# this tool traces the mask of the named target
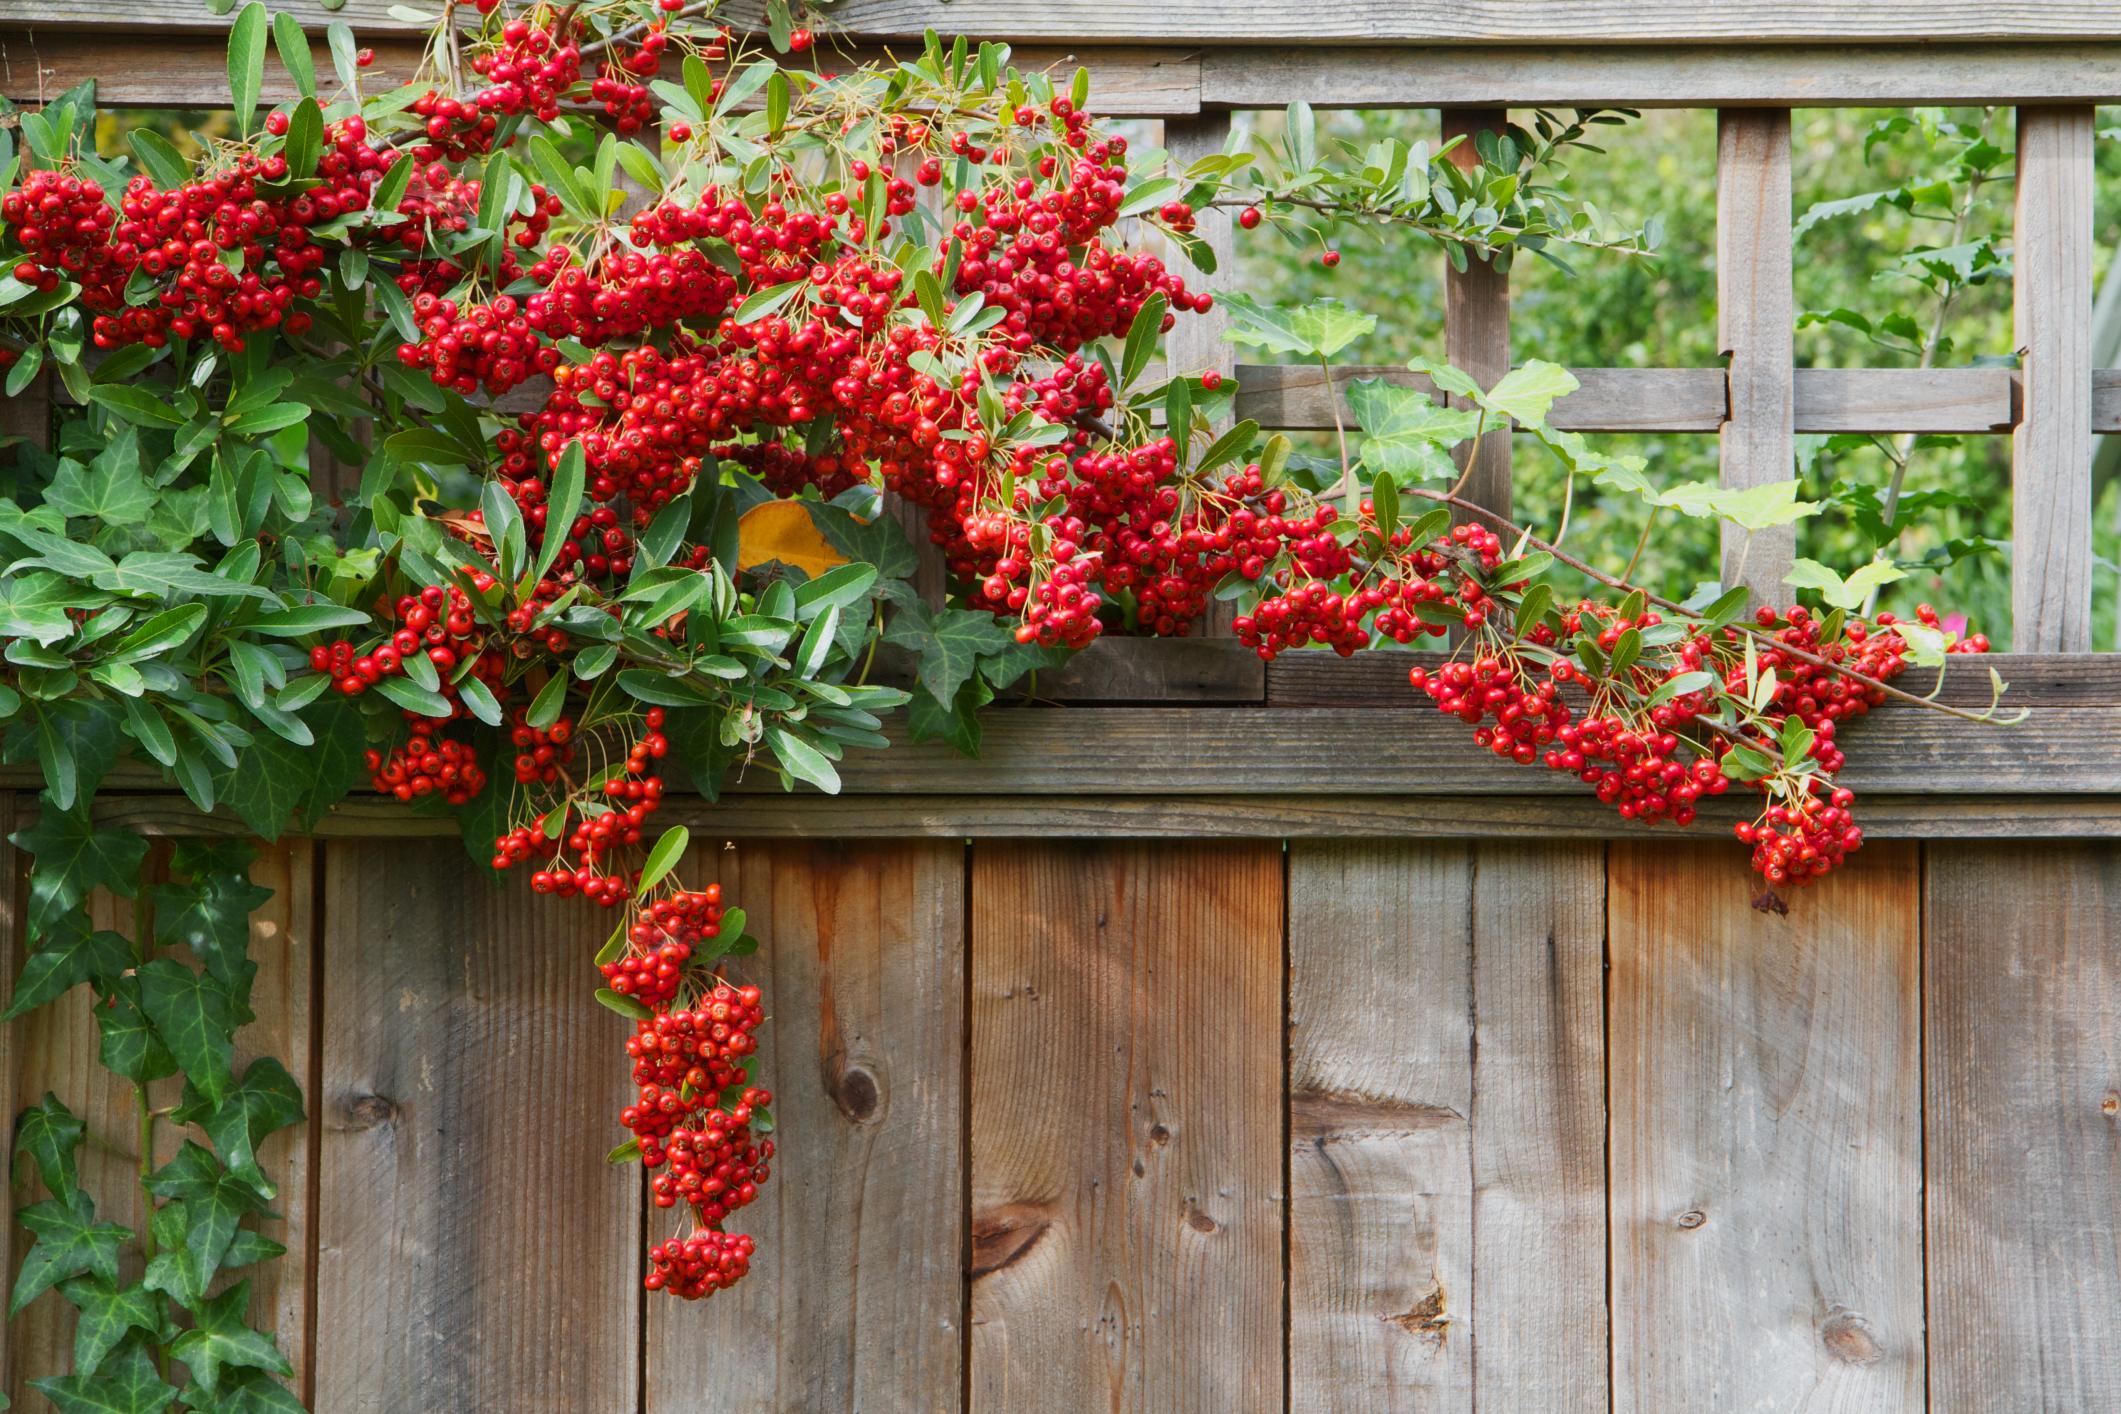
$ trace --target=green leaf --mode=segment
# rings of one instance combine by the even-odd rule
[[[163,1206],[155,1232],[171,1247],[179,1249],[182,1262],[164,1270],[165,1277],[175,1277],[178,1289],[169,1293],[188,1306],[195,1306],[197,1296],[217,1271],[233,1242],[243,1216],[263,1209],[263,1204],[250,1185],[226,1171],[210,1152],[195,1142],[186,1141],[169,1163],[154,1172],[147,1185],[159,1197],[180,1200]]]
[[[1231,342],[1314,359],[1330,359],[1356,340],[1375,332],[1376,316],[1353,310],[1335,299],[1319,300],[1297,308],[1263,305],[1248,295],[1232,292],[1218,298],[1232,320],[1223,337]]]
[[[96,1223],[93,1204],[85,1193],[76,1188],[62,1197],[46,1200],[21,1209],[15,1219],[38,1239],[21,1263],[13,1293],[10,1314],[19,1313],[33,1298],[64,1280],[87,1273],[116,1281],[118,1247],[132,1236],[130,1230],[116,1223]]]
[[[303,713],[316,741],[306,748],[272,733],[257,734],[233,764],[213,776],[222,801],[239,815],[255,835],[275,840],[297,816],[312,822],[365,777],[366,728],[361,710],[351,700],[335,695],[318,701]]]
[[[1123,345],[1120,382],[1122,387],[1131,386],[1146,369],[1154,355],[1162,324],[1168,310],[1168,302],[1162,294],[1154,294],[1145,299],[1131,322]]]
[[[596,1000],[609,1009],[631,1019],[642,1020],[652,1017],[653,1013],[646,1005],[632,998],[606,988],[599,988],[595,994]]]
[[[685,826],[675,825],[665,831],[651,850],[643,866],[636,893],[644,895],[670,873],[682,857],[689,844],[689,832]]]
[[[534,699],[524,719],[529,726],[542,730],[549,728],[560,718],[569,682],[566,672],[554,672],[547,680]]]
[[[1825,503],[1800,501],[1795,497],[1799,482],[1793,479],[1743,489],[1726,488],[1707,482],[1687,483],[1661,495],[1657,501],[1692,517],[1713,517],[1728,520],[1746,530],[1757,531],[1816,515]]]
[[[384,677],[374,684],[375,691],[401,708],[432,718],[446,719],[453,715],[454,709],[451,703],[438,692],[423,688],[404,677]]]
[[[199,1384],[210,1394],[218,1390],[225,1367],[254,1368],[285,1377],[293,1371],[270,1337],[249,1328],[244,1315],[249,1295],[249,1282],[241,1280],[194,1312],[194,1326],[177,1337],[169,1352],[187,1366]]]
[[[864,598],[878,579],[878,567],[865,563],[851,563],[836,567],[795,587],[796,618],[798,622],[806,622],[831,609],[844,608]]]
[[[127,384],[98,384],[89,391],[88,400],[104,407],[126,421],[139,425],[175,428],[183,426],[188,419],[166,401],[142,386]],[[257,8],[257,0],[253,0],[253,8]]]
[[[1015,644],[1014,636],[989,613],[948,607],[932,611],[918,604],[904,606],[892,619],[884,639],[917,654],[917,678],[937,704],[948,704],[955,699],[958,689],[975,672],[980,656],[1002,652]]]
[[[551,569],[579,512],[585,484],[585,453],[580,440],[570,441],[560,457],[547,498],[546,527],[532,575],[533,580],[542,580]]]
[[[260,1057],[252,1061],[237,1084],[217,1107],[186,1105],[178,1116],[179,1122],[200,1124],[214,1144],[221,1160],[233,1177],[244,1182],[262,1199],[269,1201],[276,1196],[276,1187],[257,1162],[257,1145],[269,1135],[302,1119],[305,1113],[300,1087],[276,1058]]]
[[[242,10],[230,31],[227,66],[232,103],[239,132],[248,135],[262,83],[267,19],[266,6],[258,0],[252,0]]]
[[[24,962],[9,1009],[2,1019],[11,1020],[51,1001],[85,981],[115,979],[135,962],[132,946],[122,935],[106,930],[91,930],[71,916],[46,934]]]
[[[1793,587],[1817,589],[1828,606],[1853,613],[1859,611],[1870,594],[1876,589],[1905,577],[1905,572],[1889,561],[1872,561],[1860,566],[1845,579],[1830,568],[1814,560],[1798,558],[1783,581]]]
[[[60,1414],[157,1414],[176,1399],[178,1391],[161,1377],[143,1339],[129,1339],[118,1354],[101,1364],[96,1374],[41,1378],[30,1383],[51,1401]]]
[[[275,47],[299,94],[306,99],[314,100],[317,93],[315,69],[309,43],[296,17],[290,12],[283,11],[273,16],[272,35]],[[305,171],[295,175],[308,175]]]
[[[136,158],[158,188],[164,191],[175,190],[189,181],[192,175],[190,165],[168,139],[151,127],[138,127],[128,135],[128,142]]]
[[[733,317],[737,325],[747,325],[766,318],[782,308],[799,293],[806,281],[799,279],[779,284],[753,293],[740,304]]]
[[[260,616],[244,626],[246,632],[273,637],[292,638],[335,629],[364,627],[371,621],[369,615],[361,610],[328,603],[314,603],[298,605]]]
[[[14,1153],[17,1159],[29,1158],[48,1192],[61,1198],[78,1188],[77,1152],[85,1133],[85,1126],[53,1093],[47,1092],[40,1102],[24,1110],[17,1122]]]
[[[54,918],[79,906],[93,889],[102,886],[123,897],[133,897],[138,887],[140,866],[147,848],[145,839],[123,830],[97,830],[85,810],[65,811],[47,808],[41,812],[35,824],[12,835],[12,842],[37,858],[31,881],[30,919],[34,927],[43,928]]]
[[[133,976],[123,976],[97,988],[94,1013],[99,1033],[99,1059],[106,1070],[139,1084],[174,1074],[178,1066],[139,1007],[139,983]]]
[[[76,1309],[73,1374],[84,1377],[95,1373],[106,1357],[135,1329],[153,1337],[162,1337],[167,1325],[165,1308],[156,1295],[137,1283],[121,1288],[109,1277],[83,1275],[63,1284],[60,1291]]]
[[[793,732],[777,726],[770,726],[766,733],[766,739],[776,758],[791,774],[829,794],[837,794],[840,788],[840,779],[830,760],[815,747]]]
[[[120,640],[106,661],[133,662],[161,654],[186,643],[205,621],[208,612],[203,604],[193,603],[166,610],[151,617]]]
[[[232,1090],[233,1034],[240,1022],[236,1001],[224,984],[203,972],[195,972],[173,958],[156,958],[137,969],[142,1008],[191,1082],[209,1102],[218,1105]]]
[[[1578,380],[1563,367],[1540,360],[1532,360],[1505,375],[1480,400],[1491,413],[1510,418],[1527,429],[1543,425],[1554,400],[1578,390]]]
[[[1405,480],[1454,480],[1459,473],[1448,449],[1472,437],[1479,418],[1472,410],[1443,407],[1421,391],[1376,379],[1361,379],[1347,384],[1348,405],[1365,434],[1359,450],[1362,463],[1373,472]]]

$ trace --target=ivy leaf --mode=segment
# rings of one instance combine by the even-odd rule
[[[219,798],[238,814],[255,834],[270,841],[279,837],[298,814],[311,821],[347,792],[362,774],[362,753],[366,747],[366,728],[358,708],[344,698],[324,698],[303,714],[316,743],[301,747],[275,733],[259,733],[233,767],[214,776]]]
[[[180,1250],[186,1260],[181,1277],[192,1298],[171,1292],[190,1306],[222,1263],[245,1215],[263,1209],[263,1202],[246,1182],[226,1171],[214,1155],[195,1142],[188,1140],[171,1161],[153,1174],[147,1186],[157,1195],[177,1200],[159,1210],[157,1216],[175,1211],[178,1220],[168,1220],[167,1246]]]
[[[108,1354],[136,1329],[160,1338],[166,1327],[165,1308],[157,1296],[138,1283],[121,1288],[113,1280],[99,1276],[83,1276],[63,1284],[60,1291],[77,1310],[73,1373],[81,1378],[94,1374]]]
[[[187,841],[178,845],[171,866],[185,881],[153,886],[149,892],[155,911],[155,941],[163,948],[185,946],[233,993],[248,987],[252,969],[246,969],[250,915],[273,897],[271,890],[252,884],[247,874],[249,848]]]
[[[257,1146],[265,1137],[305,1118],[301,1088],[278,1059],[268,1056],[255,1059],[219,1106],[208,1105],[193,1087],[187,1087],[185,1103],[173,1116],[179,1123],[199,1123],[211,1140],[229,1173],[249,1186],[262,1199],[270,1201],[278,1190],[257,1163]]]
[[[65,611],[70,607],[79,607],[85,599],[80,588],[65,577],[46,571],[36,571],[0,580],[0,635],[29,638],[47,647],[73,636],[77,626]]]
[[[144,523],[154,505],[154,493],[140,469],[137,433],[128,425],[113,436],[110,442],[87,468],[70,459],[63,460],[44,492],[44,504],[71,518],[87,518],[109,525],[126,526]]]
[[[1531,360],[1521,367],[1513,369],[1484,394],[1481,401],[1491,413],[1508,417],[1527,429],[1543,425],[1552,402],[1577,390],[1579,381],[1562,366],[1540,360]]]
[[[915,695],[908,709],[908,725],[912,741],[917,741],[944,740],[966,756],[977,756],[982,738],[979,709],[993,699],[993,690],[983,677],[974,677],[967,682],[950,705],[943,706],[924,693]]]
[[[1851,612],[1857,612],[1873,590],[1906,577],[1905,572],[1889,561],[1872,561],[1860,566],[1845,579],[1832,569],[1814,560],[1798,558],[1783,581],[1793,587],[1817,589],[1828,606]]]
[[[990,613],[949,607],[931,611],[925,605],[905,605],[886,629],[885,640],[912,651],[918,656],[917,678],[938,704],[952,702],[963,683],[974,674],[981,656],[1003,652],[1014,644],[1014,636]]]
[[[863,519],[839,504],[803,503],[824,540],[848,560],[874,565],[884,581],[904,581],[918,568],[918,554],[898,521],[886,516]]]
[[[87,1273],[116,1281],[119,1246],[133,1235],[130,1230],[119,1224],[95,1222],[93,1203],[78,1187],[61,1198],[46,1200],[21,1209],[16,1216],[21,1225],[36,1235],[37,1242],[23,1260],[13,1292],[10,1314],[19,1313],[31,1300],[60,1281]]]
[[[1480,419],[1472,410],[1442,407],[1423,392],[1375,379],[1351,381],[1347,391],[1349,405],[1366,436],[1359,449],[1362,462],[1375,474],[1388,474],[1399,479],[1450,480],[1459,475],[1447,449],[1471,438]]]
[[[255,1369],[285,1376],[293,1371],[270,1337],[249,1327],[243,1317],[249,1294],[249,1281],[240,1281],[197,1309],[194,1327],[180,1335],[170,1347],[170,1353],[188,1367],[200,1386],[210,1394],[218,1390],[224,1368],[232,1366]]]
[[[1319,300],[1297,308],[1265,305],[1242,293],[1221,295],[1222,307],[1228,311],[1232,322],[1223,337],[1230,342],[1316,359],[1330,359],[1355,341],[1375,331],[1376,316],[1356,311],[1336,300]]]
[[[53,1000],[85,981],[117,978],[136,961],[131,943],[118,933],[102,930],[91,931],[79,914],[67,914],[55,922],[23,964],[10,1007],[1,1020],[11,1020]]]
[[[1657,504],[1667,505],[1691,517],[1717,517],[1754,532],[1816,515],[1824,503],[1799,501],[1796,497],[1798,482],[1793,479],[1741,489],[1723,487],[1707,482],[1687,483],[1657,497]]]
[[[227,1096],[232,1085],[233,1034],[239,1022],[235,999],[220,981],[169,958],[158,958],[137,969],[142,1007],[165,1045],[203,1097],[216,1106]]]
[[[37,859],[31,878],[30,920],[37,927],[47,926],[50,919],[79,906],[94,888],[103,887],[122,897],[134,897],[147,846],[145,839],[124,830],[97,830],[85,809],[67,811],[45,808],[35,824],[12,835],[12,843]]]
[[[95,1375],[80,1374],[34,1380],[30,1384],[48,1398],[61,1414],[157,1414],[175,1400],[179,1391],[160,1376],[143,1340],[129,1340],[117,1356],[102,1364]]]
[[[47,1092],[40,1102],[24,1111],[17,1122],[15,1153],[17,1160],[27,1157],[33,1162],[46,1189],[54,1195],[64,1197],[78,1188],[78,1170],[76,1154],[85,1133],[85,1126],[53,1093]]]
[[[194,1414],[307,1414],[305,1408],[291,1392],[263,1371],[243,1370],[228,1377],[218,1395],[192,1404]]]
[[[100,1035],[99,1057],[103,1067],[137,1084],[174,1074],[178,1065],[140,1008],[140,986],[136,977],[122,976],[98,988],[94,1011]]]

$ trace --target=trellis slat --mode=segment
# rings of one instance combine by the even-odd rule
[[[1924,1400],[1919,874],[1912,844],[1868,847],[1828,880],[1793,895],[1787,918],[1755,912],[1757,883],[1721,845],[1678,846],[1628,840],[1610,848],[1609,1054],[1614,1408],[1627,1410],[1824,1408],[1921,1411]]]
[[[1741,490],[1794,478],[1793,318],[1790,119],[1787,110],[1722,110],[1718,116],[1717,209],[1717,285],[1719,346],[1729,362],[1729,417],[1721,429],[1720,472],[1722,485]],[[1727,585],[1746,584],[1755,603],[1779,602],[1786,597],[1781,582],[1794,555],[1794,528],[1781,525],[1750,534],[1727,522],[1721,526],[1721,581]]]
[[[2090,328],[2094,109],[2076,106],[2020,108],[2018,115],[2017,192],[2014,289],[2015,335],[2022,359],[2023,413],[2013,440],[2012,552],[2013,647],[2035,651],[2085,651],[2091,647],[2091,347]]]
[[[1066,43],[1224,41],[1307,44],[1333,40],[1422,42],[1443,45],[1507,42],[1560,45],[1617,42],[1724,43],[2033,40],[2109,40],[2121,37],[2121,23],[2103,0],[1877,0],[1682,0],[1645,7],[1639,0],[1367,0],[1325,9],[1288,0],[1235,9],[1220,0],[1068,0],[1029,9],[995,0],[849,0],[830,13],[834,25],[852,38],[916,40],[929,28],[1027,41],[1045,39]],[[316,0],[286,0],[285,7],[309,26],[340,17],[366,30],[421,30],[424,24],[391,12],[390,0],[351,0],[335,11]],[[132,0],[118,23],[198,30],[226,27],[231,18],[185,0]],[[86,0],[6,0],[0,18],[39,18],[53,26],[110,27],[113,13]],[[763,4],[740,0],[720,13],[739,27],[762,28]]]
[[[1510,295],[1508,271],[1486,261],[1469,258],[1463,271],[1447,261],[1444,274],[1446,359],[1484,388],[1491,387],[1510,372]],[[1507,425],[1490,431],[1456,453],[1465,484],[1461,494],[1472,503],[1506,517],[1511,513],[1511,433]],[[1464,171],[1479,164],[1475,143],[1479,133],[1501,133],[1507,126],[1507,111],[1494,109],[1445,109],[1441,116],[1442,139],[1464,138],[1445,158]]]

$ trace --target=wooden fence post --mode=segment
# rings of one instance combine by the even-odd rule
[[[1508,272],[1471,258],[1463,271],[1447,265],[1445,276],[1445,336],[1447,361],[1488,388],[1510,370],[1509,287]],[[1512,445],[1509,427],[1490,430],[1458,456],[1462,468],[1468,455],[1478,459],[1464,493],[1468,500],[1506,517],[1512,513]],[[1463,170],[1478,163],[1473,141],[1480,131],[1502,132],[1507,126],[1506,109],[1445,109],[1442,114],[1442,137],[1464,136],[1467,140],[1447,158]]]
[[[1723,109],[1718,112],[1718,177],[1717,282],[1720,349],[1728,361],[1728,414],[1720,433],[1720,480],[1725,487],[1746,488],[1789,480],[1795,475],[1790,117],[1786,109]],[[1784,596],[1782,581],[1794,557],[1795,527],[1781,526],[1750,534],[1726,522],[1722,527],[1721,580],[1726,585],[1745,583],[1755,604],[1779,602]]]
[[[2022,652],[2088,651],[2090,645],[2091,525],[2091,265],[2094,110],[2088,106],[2019,108],[2014,300],[2016,344],[2022,361],[2023,412],[2013,434],[2012,555],[2013,651]]]

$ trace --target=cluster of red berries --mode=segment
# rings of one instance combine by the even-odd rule
[[[601,966],[611,990],[653,1007],[670,1001],[678,992],[685,966],[701,941],[719,937],[723,915],[720,884],[711,884],[702,891],[684,891],[651,901],[642,908],[627,931],[629,949],[616,960]]]
[[[482,791],[487,781],[471,744],[443,737],[429,728],[417,727],[408,740],[393,747],[388,754],[373,748],[366,751],[366,762],[375,791],[409,802],[434,794],[454,806],[465,805]],[[427,719],[414,716],[413,720],[424,723]]]

